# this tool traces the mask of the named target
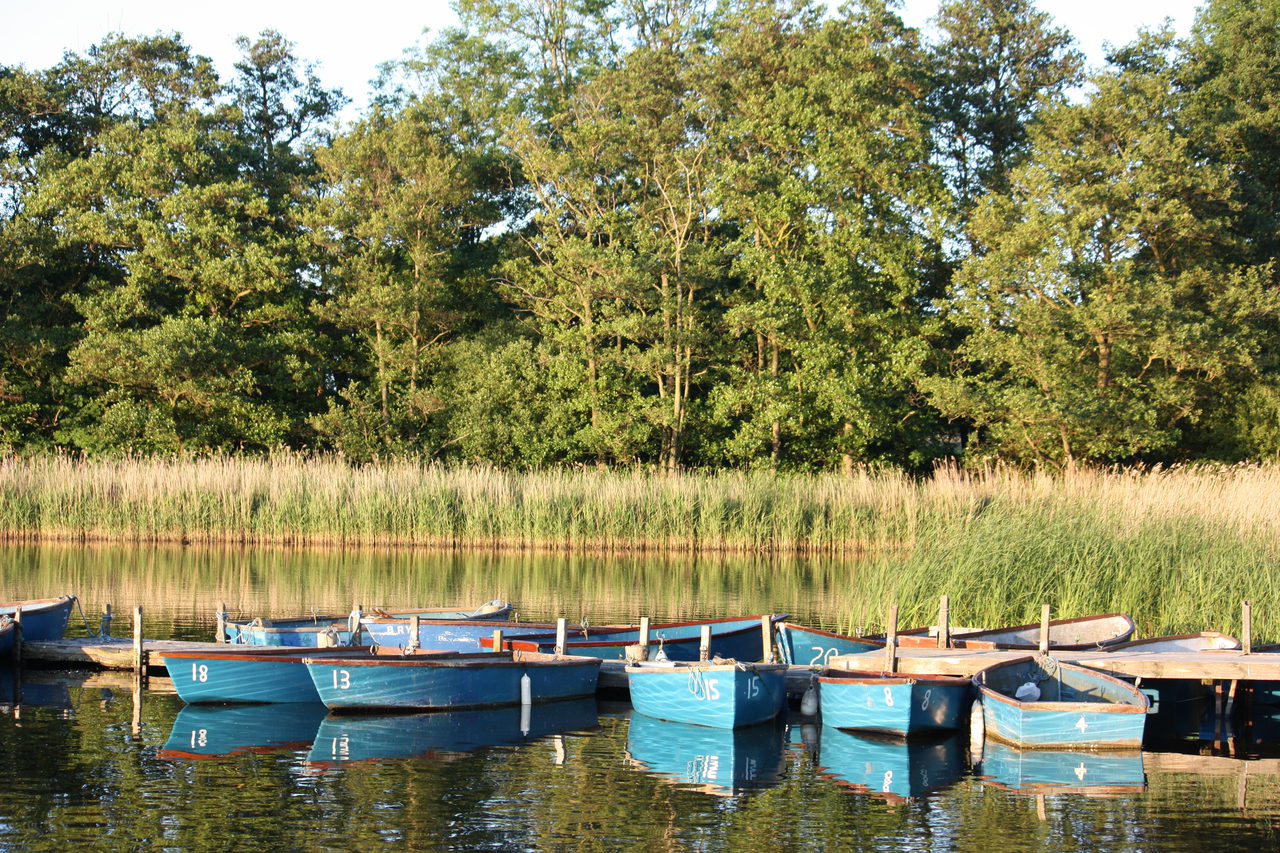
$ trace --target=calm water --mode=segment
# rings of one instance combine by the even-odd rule
[[[627,704],[590,701],[453,714],[333,717],[319,707],[187,707],[162,677],[136,692],[127,674],[27,672],[20,680],[0,667],[0,765],[8,769],[0,793],[0,850],[371,850],[975,850],[1274,850],[1280,840],[1280,758],[1264,744],[1199,742],[1193,714],[1184,725],[1193,736],[1137,754],[1022,753],[988,743],[978,756],[961,737],[906,745],[824,729],[795,715],[774,725],[728,733],[633,717]],[[598,623],[648,614],[656,618],[784,610],[801,619],[836,627],[861,617],[855,592],[837,589],[834,578],[856,588],[856,567],[792,563],[416,554],[47,547],[0,551],[0,600],[76,592],[94,629],[104,603],[121,613],[142,604],[148,636],[207,639],[219,601],[235,614],[278,615],[366,606],[403,607],[510,599],[528,619],[562,615]],[[1254,736],[1270,741],[1269,718],[1261,717]],[[128,634],[127,620],[119,619],[112,633]],[[85,632],[78,613],[71,633]]]

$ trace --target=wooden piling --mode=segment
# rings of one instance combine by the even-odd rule
[[[503,651],[503,633],[501,629],[495,629],[493,632],[492,643],[493,641],[493,650],[495,653]]]
[[[950,644],[949,619],[949,597],[943,594],[940,598],[937,639],[937,644],[938,648],[949,648]]]
[[[890,607],[887,622],[887,628],[885,648],[885,671],[891,673],[895,672],[897,667],[897,659],[896,655],[899,607],[895,604]]]
[[[650,617],[646,616],[641,616],[639,622],[639,643],[641,650],[640,660],[648,660],[648,649],[650,638]]]
[[[110,630],[113,617],[111,603],[104,604],[104,610],[100,620],[99,636],[106,637],[110,635]]]
[[[556,635],[554,652],[557,657],[564,655],[565,651],[567,631],[567,619],[563,617],[559,617],[556,623]]]
[[[766,615],[761,617],[762,641],[762,655],[761,660],[766,663],[774,663],[773,644],[773,622],[771,616]]]
[[[1049,626],[1050,618],[1050,605],[1046,603],[1042,605],[1041,622],[1039,641],[1039,653],[1042,655],[1047,655],[1050,647],[1050,630]]]
[[[135,606],[133,613],[133,632],[132,661],[133,669],[140,679],[144,676],[147,663],[143,642],[143,607]]]
[[[1252,633],[1251,600],[1244,600],[1242,603],[1242,628],[1240,640],[1242,645],[1242,650],[1244,654],[1252,654]]]
[[[14,616],[13,639],[13,646],[11,655],[13,666],[18,669],[22,664],[23,629],[22,620],[22,607],[20,605],[15,608]]]
[[[215,643],[221,644],[226,642],[226,629],[227,615],[224,601],[220,602],[218,610],[216,614],[216,624]],[[107,605],[109,615],[109,609],[110,605]]]
[[[710,656],[711,626],[705,624],[701,627],[699,653],[699,661],[707,661]]]
[[[410,616],[410,633],[405,648],[408,650],[415,650],[420,648],[420,617],[417,613]]]

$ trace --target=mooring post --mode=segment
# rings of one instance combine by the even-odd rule
[[[493,650],[495,653],[503,651],[503,633],[501,629],[495,629],[493,632],[492,643],[493,641]]]
[[[1242,600],[1242,625],[1241,638],[1242,650],[1244,654],[1252,654],[1252,639],[1251,600]]]
[[[1047,655],[1050,645],[1049,638],[1050,630],[1049,626],[1050,618],[1050,604],[1042,604],[1041,623],[1039,641],[1039,653],[1042,655]]]
[[[704,662],[708,660],[710,655],[711,629],[710,625],[705,624],[701,626],[699,653],[699,660]]]
[[[143,610],[141,606],[135,606],[133,613],[133,646],[132,651],[133,669],[140,679],[145,674],[146,662],[143,641]]]
[[[15,608],[14,619],[14,626],[13,630],[14,634],[12,654],[12,660],[15,668],[20,667],[22,663],[23,630],[22,619],[22,607],[20,605]]]
[[[640,660],[648,660],[648,649],[650,637],[650,617],[646,616],[641,616],[639,622],[639,645],[641,649],[640,656]]]
[[[104,605],[104,609],[101,617],[99,633],[99,637],[108,637],[110,634],[110,629],[113,616],[112,611],[112,605],[108,603]]]
[[[225,606],[225,602],[220,602],[218,611],[216,613],[216,629],[215,642],[221,644],[226,642],[226,629],[227,615]]]
[[[761,617],[762,643],[762,656],[761,660],[766,663],[774,663],[773,644],[773,622],[771,616],[766,615]]]
[[[567,631],[567,619],[564,617],[559,617],[556,623],[556,637],[554,651],[556,658],[564,655],[565,651]]]
[[[950,644],[949,621],[949,597],[943,594],[940,598],[937,639],[937,644],[938,648],[949,648]]]
[[[890,607],[887,622],[887,628],[885,648],[885,671],[892,673],[896,671],[896,652],[898,625],[898,605],[894,604]]]
[[[420,616],[417,614],[411,614],[410,619],[409,635],[405,647],[406,653],[420,648]]]

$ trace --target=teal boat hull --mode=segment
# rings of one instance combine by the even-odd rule
[[[557,660],[531,660],[528,654],[517,660],[490,653],[434,659],[422,656],[352,659],[332,658],[304,659],[320,701],[332,709],[460,709],[522,704],[522,679],[528,675],[530,700],[537,703],[595,695],[600,662],[599,658],[564,658]]]
[[[348,649],[236,647],[220,646],[210,651],[176,651],[166,654],[166,667],[179,698],[188,703],[320,703],[320,698],[304,660],[305,656],[351,656],[357,654],[368,655],[368,650],[358,647]]]
[[[839,729],[866,731],[904,737],[926,733],[959,729],[963,724],[971,703],[972,683],[966,678],[939,676],[902,677],[828,670],[818,681],[818,695],[823,725]]]
[[[843,635],[837,633],[810,628],[789,622],[783,622],[778,625],[777,642],[780,658],[787,664],[825,668],[833,657],[872,651],[885,647],[883,641]]]
[[[1109,676],[1080,667],[1027,657],[995,665],[974,675],[974,683],[980,693],[985,737],[1026,748],[1055,749],[1087,748],[1098,749],[1136,749],[1141,747],[1149,703],[1148,698],[1134,686]],[[1019,701],[1015,697],[1018,686],[1034,684],[1040,695],[1033,701]]]
[[[694,665],[688,666],[641,665],[626,667],[631,702],[637,712],[668,721],[721,728],[735,728],[763,723],[778,716],[786,703],[786,666],[764,664],[728,665]]]

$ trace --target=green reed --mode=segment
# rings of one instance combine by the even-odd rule
[[[402,563],[422,562],[424,545],[454,556],[431,564],[459,582],[425,589],[409,564],[400,590],[378,590],[383,604],[414,606],[448,591],[470,598],[506,597],[521,603],[530,618],[563,615],[594,619],[639,614],[785,610],[842,630],[883,626],[888,605],[898,603],[903,627],[934,621],[940,594],[950,596],[952,624],[978,626],[1037,620],[1042,602],[1064,617],[1107,611],[1130,612],[1144,634],[1210,629],[1239,631],[1241,598],[1253,600],[1259,636],[1280,637],[1269,623],[1280,618],[1280,466],[1031,474],[997,468],[974,474],[946,468],[921,481],[894,472],[867,470],[851,476],[733,472],[677,475],[589,470],[520,473],[397,462],[355,468],[336,458],[283,455],[264,459],[231,458],[86,460],[56,456],[0,461],[0,535],[12,540],[135,543],[185,542],[210,547],[281,545],[327,548],[338,554],[335,579],[319,597],[346,606],[360,591],[359,551],[332,549],[407,548]],[[301,585],[317,563],[305,560],[292,570]],[[225,596],[236,578],[218,578]],[[506,566],[495,574],[474,561]]]

